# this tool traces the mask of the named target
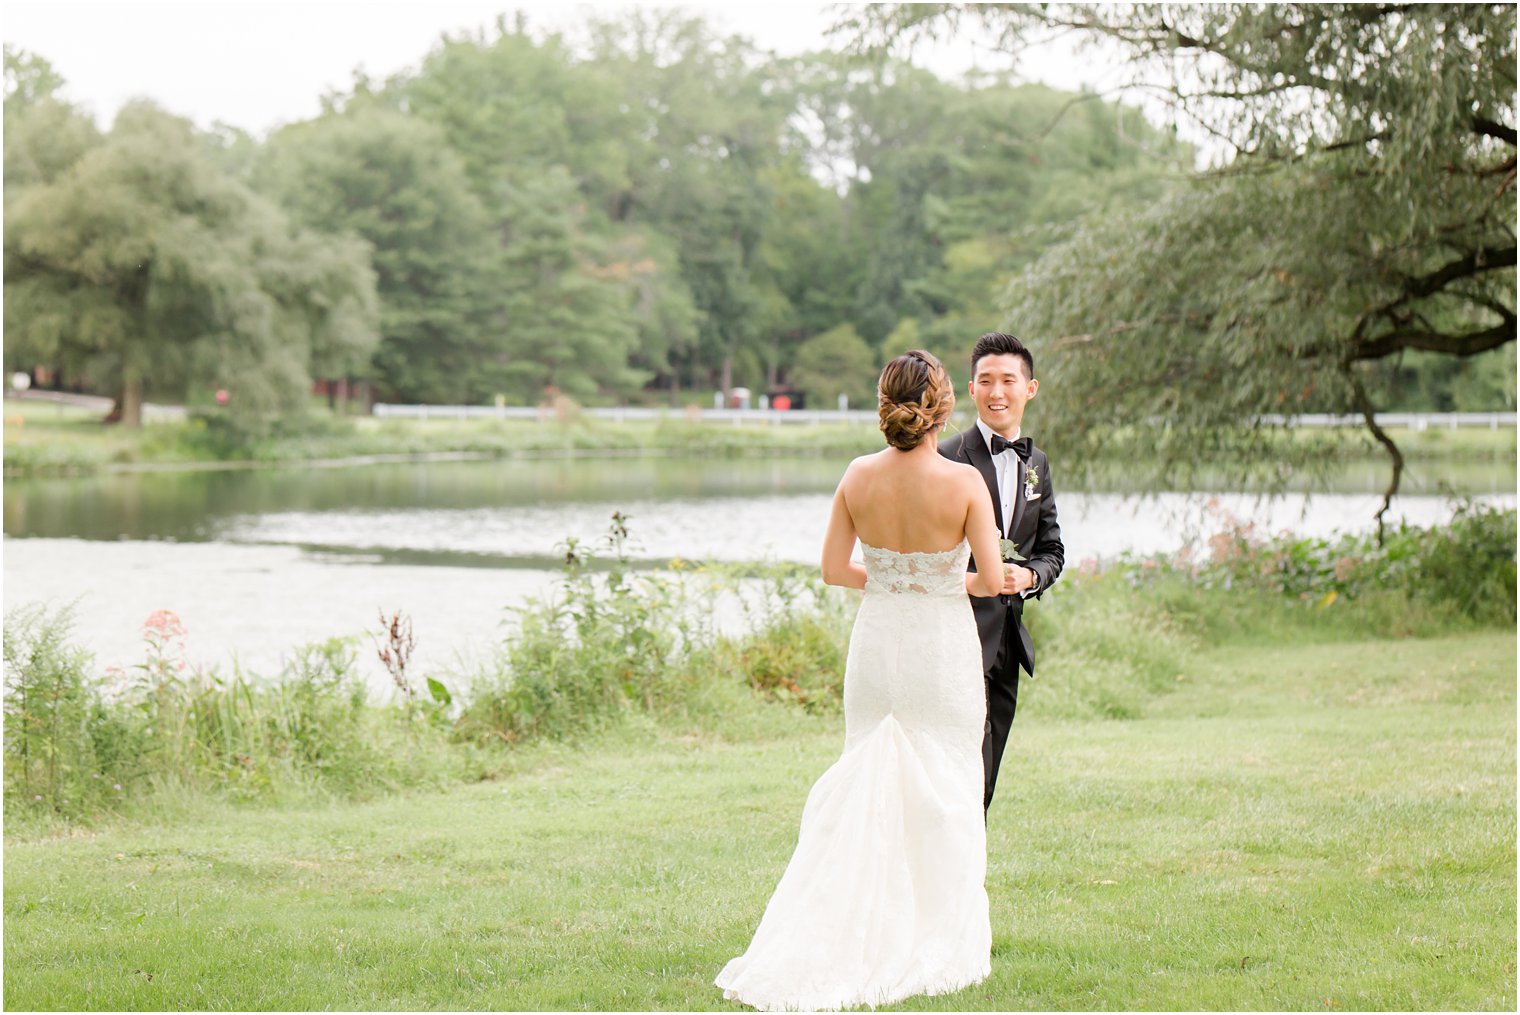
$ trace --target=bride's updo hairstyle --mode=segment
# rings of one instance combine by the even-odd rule
[[[879,424],[888,444],[897,449],[906,451],[915,448],[931,433],[940,429],[948,419],[955,404],[954,392],[947,373],[937,358],[923,350],[911,350],[891,361],[884,369],[879,380]]]

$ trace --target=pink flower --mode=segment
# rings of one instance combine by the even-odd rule
[[[143,624],[144,634],[151,634],[163,639],[185,636],[187,632],[179,618],[172,610],[160,609],[151,614]]]

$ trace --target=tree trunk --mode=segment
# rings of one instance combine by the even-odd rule
[[[129,368],[124,371],[120,390],[112,409],[106,418],[106,422],[122,424],[133,427],[140,427],[142,422],[143,386],[142,377],[134,370]]]

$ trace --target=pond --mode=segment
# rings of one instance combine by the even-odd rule
[[[703,459],[639,457],[424,462],[327,468],[135,473],[7,481],[4,496],[5,610],[34,603],[73,604],[76,638],[95,654],[97,668],[141,662],[140,624],[154,609],[174,609],[187,627],[192,660],[273,674],[291,648],[304,642],[379,630],[378,614],[401,609],[414,619],[418,666],[464,669],[486,657],[507,632],[510,609],[552,585],[567,537],[596,544],[616,510],[629,517],[631,556],[652,565],[681,559],[816,561],[827,519],[829,498],[846,461],[832,458]],[[1059,504],[1068,563],[1126,552],[1169,551],[1219,528],[1230,517],[1254,523],[1260,531],[1317,534],[1370,528],[1385,470],[1371,464],[1346,470],[1328,493],[1267,498],[1236,491],[1167,491],[1138,496],[1102,491],[1061,490]],[[1414,524],[1434,525],[1450,515],[1451,503],[1433,489],[1441,482],[1492,503],[1514,505],[1515,470],[1504,464],[1413,474],[1393,513]],[[366,640],[361,652],[367,674],[380,674]]]

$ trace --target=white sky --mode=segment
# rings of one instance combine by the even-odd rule
[[[638,6],[675,6],[700,16],[725,33],[747,36],[764,48],[787,54],[830,46],[824,32],[834,19],[827,3],[755,2],[665,4],[514,2],[510,0],[216,0],[6,0],[0,10],[0,39],[44,57],[66,79],[65,97],[91,111],[105,128],[125,101],[142,95],[206,128],[219,120],[260,136],[278,125],[317,116],[322,94],[347,89],[357,68],[377,80],[418,64],[442,34],[493,26],[498,14],[524,10],[532,27],[571,29],[591,8],[606,14]],[[1072,90],[1085,83],[1100,89],[1114,83],[1114,68],[1066,48],[1046,47],[1024,55],[1019,70],[1025,78]],[[915,52],[915,61],[949,78],[973,67],[990,71],[1008,65],[1005,57],[971,39]]]

